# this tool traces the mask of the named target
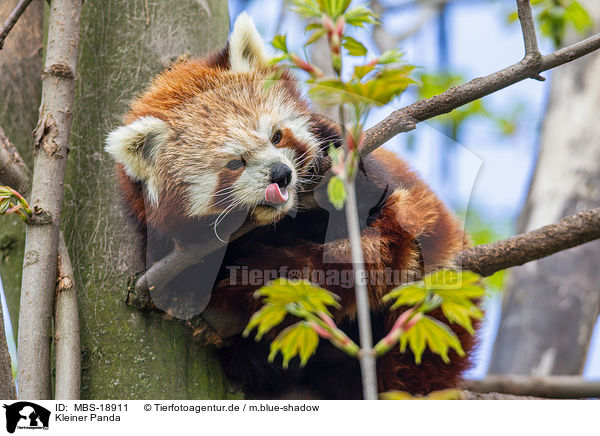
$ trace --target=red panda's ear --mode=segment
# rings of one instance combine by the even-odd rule
[[[148,116],[142,117],[127,125],[119,127],[107,136],[105,149],[118,163],[122,164],[127,175],[136,181],[143,181],[146,185],[148,199],[155,204],[158,202],[159,183],[155,169],[156,159],[161,147],[167,142],[169,135],[169,128],[165,122],[155,117]]]
[[[247,13],[243,12],[237,17],[230,39],[229,45],[231,70],[234,72],[247,72],[255,69],[267,67],[269,58],[265,50],[265,45],[251,18]]]

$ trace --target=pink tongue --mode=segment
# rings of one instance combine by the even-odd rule
[[[277,183],[271,183],[266,189],[265,194],[265,198],[267,202],[275,204],[281,204],[287,201],[289,197],[289,194],[286,188],[281,189]]]

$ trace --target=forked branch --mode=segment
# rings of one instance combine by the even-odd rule
[[[27,7],[33,0],[21,0],[17,5],[0,29],[0,51],[3,47],[5,39],[16,23],[21,16],[25,11]]]
[[[587,39],[544,56],[538,60],[527,57],[515,64],[487,76],[474,79],[431,98],[418,101],[402,109],[397,110],[365,133],[365,138],[361,154],[365,156],[398,134],[414,130],[419,123],[444,114],[528,78],[538,78],[540,73],[577,59],[596,50],[600,49],[600,33]]]

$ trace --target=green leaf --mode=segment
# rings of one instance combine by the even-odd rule
[[[318,22],[314,22],[316,23],[309,23],[305,28],[305,33],[307,33],[313,30],[320,29],[324,28],[323,27],[322,23]]]
[[[282,51],[287,54],[288,53],[287,42],[286,40],[287,36],[285,35],[276,35],[271,43],[273,47],[277,49]]]
[[[269,66],[273,66],[285,60],[289,59],[289,56],[286,54],[282,54],[284,55],[279,56],[269,59],[268,64]],[[277,72],[277,76],[276,78],[274,73],[271,77],[266,78],[268,79],[266,80],[279,80],[281,77],[281,71]]]
[[[475,318],[480,319],[483,315],[480,309],[469,300],[446,300],[441,306],[444,316],[452,323],[460,325],[472,335],[475,333],[472,325],[471,318]]]
[[[569,26],[579,33],[584,33],[593,27],[593,21],[585,8],[576,0],[537,0],[532,2],[535,8],[535,17],[542,35],[549,37],[554,41],[555,45],[561,45]]]
[[[301,366],[305,366],[308,360],[315,352],[319,342],[318,334],[312,329],[308,323],[302,321],[284,329],[271,344],[270,349],[270,353],[268,358],[269,362],[273,362],[277,354],[281,353],[283,357],[283,367],[287,368],[290,360],[299,355]]]
[[[292,0],[293,5],[292,10],[302,16],[308,18],[321,18],[322,11],[321,10],[321,6],[319,0]]]
[[[305,47],[310,45],[316,42],[317,41],[327,33],[325,29],[321,28],[322,29],[315,30],[309,38],[305,44]]]
[[[367,54],[367,50],[365,46],[361,43],[355,39],[349,36],[345,36],[343,40],[343,47],[347,50],[349,55],[358,57],[363,56]]]
[[[428,316],[423,316],[415,325],[401,336],[400,341],[400,351],[405,353],[407,344],[415,356],[415,363],[420,364],[426,346],[434,353],[439,355],[445,363],[449,363],[448,351],[453,348],[459,356],[464,356],[464,351],[457,336],[449,327],[435,319]]]
[[[469,286],[478,284],[480,280],[480,275],[470,271],[461,271],[446,269],[440,269],[424,277],[425,287],[429,289],[455,289],[462,288],[467,289]]]
[[[356,66],[354,69],[354,76],[359,80],[360,80],[369,73],[373,71],[375,69],[375,65],[374,65],[366,64],[368,65],[360,66]]]
[[[306,280],[295,280],[279,278],[264,286],[255,292],[255,297],[264,297],[266,304],[277,306],[287,311],[288,305],[297,305],[301,308],[312,313],[322,312],[331,315],[327,307],[340,307],[338,301],[339,297],[323,288],[317,286]]]
[[[390,391],[380,394],[380,399],[383,400],[458,400],[463,399],[463,395],[462,391],[455,389],[446,389],[444,390],[434,391],[429,394],[424,396],[418,395],[413,395],[407,392],[403,391]]]
[[[382,64],[392,64],[399,63],[402,61],[403,53],[397,49],[393,49],[385,52],[379,57],[379,63]]]
[[[342,180],[336,176],[332,176],[328,184],[327,190],[328,196],[330,201],[337,210],[342,210],[344,206],[346,198],[346,193],[344,184]]]
[[[382,302],[386,302],[397,299],[390,309],[393,310],[405,305],[414,306],[425,302],[430,292],[421,285],[406,285],[394,289],[387,294],[382,298]]]
[[[364,27],[365,24],[375,24],[378,20],[378,16],[370,9],[362,5],[360,5],[348,10],[344,13],[344,17],[347,24],[353,26]]]
[[[9,208],[11,206],[10,199],[6,199],[0,199],[0,214],[4,214]]]
[[[508,15],[507,20],[509,23],[516,22],[518,19],[518,13],[517,11],[513,11]]]
[[[583,33],[590,29],[593,25],[593,21],[588,13],[584,7],[577,1],[573,1],[565,8],[565,18],[567,22],[571,23],[578,33]]]
[[[449,300],[456,301],[460,300],[479,299],[485,295],[485,290],[480,283],[480,276],[469,271],[440,270],[426,276],[423,281],[415,283],[406,284],[392,290],[381,299],[385,302],[396,300],[391,309],[395,309],[405,305],[410,305],[414,306],[422,304],[436,296],[441,298],[444,301]]]
[[[409,65],[405,65],[397,68],[382,70],[377,72],[374,76],[363,82],[359,82],[355,81],[347,83],[339,79],[330,79],[320,80],[315,83],[309,92],[313,99],[326,106],[345,104],[374,106],[381,106],[387,104],[405,91],[408,86],[417,83],[409,76],[414,67]]]
[[[254,328],[258,327],[255,340],[259,341],[263,336],[263,335],[282,322],[287,313],[284,307],[276,305],[264,305],[258,312],[254,313],[247,325],[243,333],[243,337],[247,337]]]

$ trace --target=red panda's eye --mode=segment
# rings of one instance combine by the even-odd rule
[[[242,159],[238,159],[230,161],[226,166],[229,169],[234,171],[239,169],[244,166],[245,166],[245,161]]]
[[[278,131],[275,131],[271,139],[271,142],[275,145],[276,145],[281,141],[282,137],[282,133],[280,130],[276,130]]]

